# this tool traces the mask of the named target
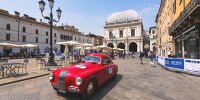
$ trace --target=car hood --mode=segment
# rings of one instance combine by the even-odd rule
[[[60,71],[64,70],[68,71],[69,74],[76,75],[77,76],[82,75],[88,73],[92,73],[99,69],[101,69],[100,65],[101,66],[103,65],[91,63],[86,62],[88,63],[82,63],[70,66],[71,67],[65,67],[58,70],[58,72],[62,72]]]

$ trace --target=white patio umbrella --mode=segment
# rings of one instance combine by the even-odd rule
[[[84,43],[83,46],[86,47],[92,47],[93,45],[92,44]]]
[[[65,59],[68,55],[69,51],[68,50],[68,46],[76,46],[81,45],[81,44],[75,41],[67,41],[63,42],[57,42],[56,44],[66,45],[65,46],[65,52],[64,50]]]
[[[82,48],[84,48],[79,46],[75,48],[78,49],[78,50]]]
[[[86,47],[85,49],[87,50],[92,49],[94,48],[92,47]]]
[[[69,46],[65,45],[64,56],[65,54],[65,60],[68,55],[69,54],[68,47]]]
[[[102,46],[98,46],[94,47],[94,49],[99,50],[111,50],[112,48],[106,46],[100,45]]]
[[[27,48],[29,50],[26,52],[26,56],[27,58],[27,53],[30,52],[30,48],[34,48],[38,47],[38,45],[30,44],[25,44],[23,45],[19,45],[20,48]]]
[[[27,44],[23,45],[20,45],[21,47],[26,48],[30,48],[39,47],[37,45],[31,44]]]
[[[117,50],[123,51],[126,49],[117,48],[119,49]]]
[[[0,47],[5,48],[19,48],[20,46],[15,44],[7,43],[0,43]],[[3,52],[4,54],[4,51]]]
[[[114,51],[121,51],[117,48],[113,48]]]
[[[8,43],[0,43],[0,47],[5,47],[9,48],[20,47],[19,45]]]
[[[81,45],[82,44],[75,41],[66,41],[64,42],[57,42],[56,44],[66,45],[73,46]]]

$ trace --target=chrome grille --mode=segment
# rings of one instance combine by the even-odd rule
[[[67,71],[61,71],[61,72],[58,78],[58,82],[59,90],[64,91],[65,91],[66,87],[65,89],[65,80],[67,73]]]

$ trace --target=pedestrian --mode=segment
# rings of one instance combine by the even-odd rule
[[[142,58],[144,57],[144,53],[140,51],[140,55],[139,55],[141,63],[142,65],[143,63]]]
[[[148,52],[148,56],[150,59],[151,53],[151,51]]]
[[[168,57],[172,57],[172,51],[170,49],[168,52]]]
[[[153,52],[151,52],[150,57],[151,61],[150,62],[150,66],[151,66],[155,67],[155,63],[154,62],[156,58],[155,53]]]

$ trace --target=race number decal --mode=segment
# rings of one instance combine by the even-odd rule
[[[112,72],[112,67],[109,67],[109,74],[113,73]]]

